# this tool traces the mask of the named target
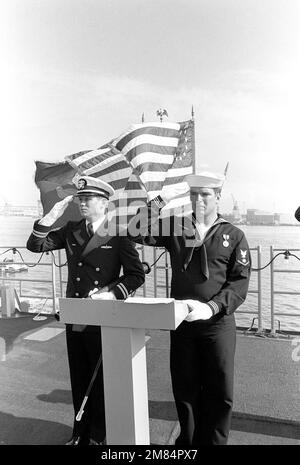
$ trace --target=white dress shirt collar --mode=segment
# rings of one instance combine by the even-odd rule
[[[101,224],[104,220],[104,218],[102,217],[100,218],[94,222],[92,223],[93,227],[93,228],[94,234],[100,226]],[[87,226],[89,222],[86,219],[86,226]]]

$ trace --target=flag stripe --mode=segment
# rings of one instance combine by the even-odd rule
[[[131,150],[141,145],[148,145],[159,146],[160,148],[165,147],[177,147],[178,141],[178,137],[164,137],[163,135],[159,135],[141,134],[127,142],[122,149],[122,153],[125,154]]]
[[[174,185],[180,183],[186,175],[191,174],[192,174],[193,170],[193,168],[192,166],[187,168],[182,168],[182,172],[180,174],[180,169],[176,169],[176,170],[177,171],[172,173],[168,172],[165,182],[165,185]]]
[[[118,198],[122,199],[126,199],[126,198],[130,199],[135,198],[139,198],[140,196],[147,197],[146,192],[145,192],[140,189],[132,190],[134,189],[128,190],[127,190],[121,189],[118,194]]]
[[[177,123],[142,123],[144,124],[132,125],[124,135],[119,137],[115,142],[118,149],[124,153],[123,150],[127,144],[129,144],[131,140],[138,139],[140,135],[144,136],[145,135],[154,136],[159,134],[163,137],[170,138],[178,138],[178,132],[180,129],[180,125]]]
[[[142,164],[147,163],[148,163],[150,159],[153,164],[161,164],[163,160],[163,162],[169,165],[173,163],[174,158],[174,154],[172,153],[168,154],[166,153],[162,153],[162,151],[156,152],[154,151],[158,148],[156,147],[155,146],[155,150],[149,151],[144,151],[136,154],[134,158],[134,162],[135,166],[138,166]],[[173,147],[172,150],[170,151],[173,151]]]
[[[144,171],[140,176],[140,178],[145,186],[146,184],[150,183],[153,183],[158,182],[156,183],[162,182],[164,181],[166,177],[166,173],[165,173],[161,171]]]
[[[109,166],[108,167],[106,163],[103,167],[104,168],[99,168],[99,166],[96,166],[91,169],[85,169],[85,174],[88,175],[92,175],[95,177],[104,176],[107,174],[113,174],[119,171],[123,173],[125,173],[126,176],[131,174],[132,170],[132,168],[127,164],[122,161],[118,162],[117,160],[117,162]],[[99,176],[96,174],[99,173]]]
[[[129,165],[122,154],[116,154],[115,151],[109,151],[105,152],[105,158],[96,156],[87,160],[82,163],[78,163],[78,160],[72,160],[71,163],[82,170],[91,172],[99,170],[99,167],[103,168],[115,165],[117,163],[123,163],[124,166],[129,166]]]
[[[167,174],[170,169],[171,164],[168,164],[152,162],[148,160],[148,161],[136,167],[134,167],[135,171],[140,178],[140,173],[150,171],[158,171],[164,173],[165,173],[164,176],[165,178]]]
[[[85,170],[89,170],[91,171],[97,169],[100,164],[103,168],[105,167],[109,167],[117,163],[123,163],[125,167],[129,165],[128,164],[122,154],[114,154],[113,152],[109,151],[110,152],[106,152],[107,158],[99,158],[98,156],[78,165],[81,168]]]
[[[128,145],[123,149],[123,153],[126,158],[129,162],[133,160],[135,156],[136,157],[142,154],[154,154],[154,157],[157,157],[157,154],[161,155],[164,157],[169,155],[174,157],[175,149],[177,145],[172,138],[172,144],[162,145],[156,144],[154,140],[150,142],[144,142],[135,146],[133,144],[131,147]],[[173,163],[174,159],[170,162]]]
[[[193,159],[192,146],[194,126],[192,120],[179,123],[146,123],[133,125],[124,133],[114,140],[98,149],[84,152],[79,152],[66,158],[68,162],[82,174],[98,177],[111,184],[115,191],[110,203],[110,214],[114,216],[119,225],[125,226],[136,212],[139,206],[144,205],[147,200],[147,194],[151,196],[160,194],[164,185],[172,186],[183,182],[184,175],[192,173],[193,169],[192,165]],[[168,204],[163,210],[165,215],[172,214],[169,212],[176,211],[181,212],[183,205],[190,203],[189,196],[183,196]]]
[[[85,160],[88,155],[86,154],[89,154],[93,152],[93,150],[88,150],[84,151],[78,152],[77,153],[70,155],[64,158],[68,159],[68,161],[72,161],[73,159],[80,162],[81,159]]]
[[[80,165],[88,161],[93,158],[95,158],[99,160],[106,154],[112,150],[112,146],[105,144],[104,146],[97,149],[95,149],[87,151],[79,152],[75,154],[67,156],[67,159],[72,161],[72,160],[76,161],[76,165]]]

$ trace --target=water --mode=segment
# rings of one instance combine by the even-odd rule
[[[254,247],[261,246],[261,268],[270,262],[270,246],[276,249],[287,249],[299,258],[291,257],[287,260],[283,255],[279,255],[273,262],[274,270],[300,270],[300,226],[241,226],[248,240],[250,247]],[[281,329],[300,331],[300,295],[275,294],[274,299],[274,304],[275,312],[284,313],[299,313],[295,317],[275,315],[276,330],[280,326]],[[275,292],[300,292],[300,273],[274,272],[274,286]],[[271,293],[270,288],[270,266],[268,266],[261,272],[262,280],[262,306],[264,318],[264,327],[269,328],[270,324]],[[240,308],[254,309],[257,304],[257,297],[253,294],[248,294],[247,302]],[[250,290],[257,287],[257,273],[252,272],[250,286]],[[252,251],[253,268],[257,268],[256,254]],[[273,253],[274,256],[279,252],[275,250]],[[295,252],[291,249],[298,249]]]
[[[280,249],[289,250],[300,258],[300,228],[296,226],[240,226],[245,233],[251,249],[261,245],[261,266],[266,265],[270,260],[270,246]],[[31,232],[34,220],[29,217],[10,217],[0,216],[0,253],[10,246],[20,247],[25,246],[27,238]],[[279,323],[281,329],[288,330],[300,331],[300,317],[296,314],[300,312],[300,295],[289,295],[275,294],[274,302],[275,312],[279,312],[295,314],[295,316],[275,316],[276,330]],[[19,283],[15,281],[15,286],[19,294],[23,296],[21,300],[28,301],[35,310],[52,311],[51,303],[52,292],[50,283],[23,283],[20,291]],[[300,292],[300,273],[275,273],[275,291]],[[263,327],[270,328],[270,265],[262,271],[262,293]],[[237,325],[245,327],[250,327],[254,315],[246,315],[240,312],[243,310],[257,312],[257,294],[249,292],[246,302],[236,311]],[[10,277],[29,279],[46,279],[51,281],[51,266],[32,267],[26,272],[18,273]],[[275,269],[292,270],[300,270],[300,261],[293,257],[286,260],[281,254],[274,262]],[[166,277],[165,270],[157,270],[157,281],[162,287],[157,289],[157,297],[166,296],[164,285]],[[146,288],[147,296],[155,296],[153,281],[154,275],[153,270],[146,278]],[[40,254],[34,254],[24,249],[19,249],[26,262],[37,262]],[[257,287],[257,272],[252,272],[250,284],[250,291],[255,291]],[[154,261],[152,248],[145,248],[145,258],[151,265]],[[252,251],[253,268],[258,268],[256,252]],[[41,263],[51,263],[51,256],[44,255]],[[6,258],[12,258],[12,251],[1,256],[0,259]],[[165,255],[159,260],[158,265],[165,265]],[[63,279],[67,278],[66,266],[62,270]],[[14,255],[15,261],[22,261],[17,253]],[[29,295],[43,296],[43,298],[32,299]],[[143,295],[143,290],[139,289],[136,295]],[[298,251],[293,252],[292,249],[299,249]],[[58,269],[55,270],[58,278]],[[169,280],[172,275],[169,271]]]

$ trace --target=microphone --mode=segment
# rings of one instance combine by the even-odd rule
[[[297,221],[300,222],[300,207],[297,207],[299,208],[295,211],[295,215],[294,215]]]
[[[142,262],[143,267],[144,271],[145,274],[149,274],[151,272],[151,268],[149,264],[146,262]]]

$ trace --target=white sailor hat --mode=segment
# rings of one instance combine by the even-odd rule
[[[114,189],[107,183],[98,178],[90,176],[79,176],[76,182],[77,187],[77,191],[76,196],[86,195],[95,196],[99,196],[103,197],[107,199],[115,193]]]
[[[191,174],[187,175],[184,179],[188,184],[190,188],[200,187],[205,188],[216,188],[221,189],[225,180],[225,175],[223,175],[218,173],[208,172],[202,171],[204,172],[200,172],[197,174]]]

